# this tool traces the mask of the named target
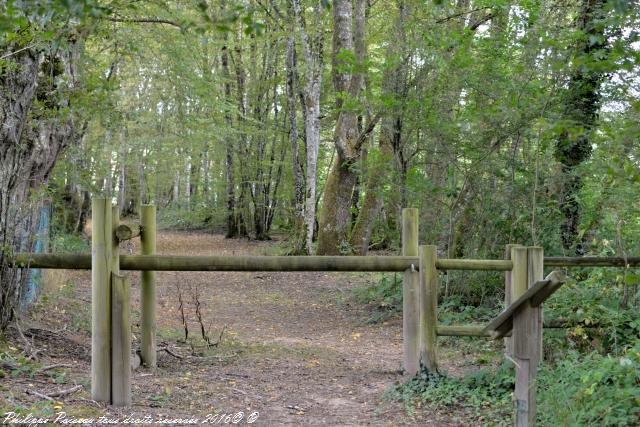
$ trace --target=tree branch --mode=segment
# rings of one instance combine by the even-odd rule
[[[493,19],[494,15],[494,13],[492,12],[487,14],[480,18],[472,24],[469,26],[469,30],[474,31],[480,26],[492,19]]]
[[[177,22],[165,19],[155,18],[130,18],[108,17],[101,17],[98,19],[101,19],[113,22],[128,23],[137,23],[160,24],[165,24],[173,26],[182,29],[183,27]]]
[[[382,112],[378,112],[371,120],[366,128],[359,134],[358,138],[354,147],[354,152],[358,152],[363,144],[367,138],[375,128],[382,116]]]
[[[450,20],[454,19],[458,17],[476,12],[487,9],[490,9],[490,7],[479,7],[481,8],[477,8],[470,10],[462,12],[456,13],[452,15],[439,19],[434,22],[438,23],[443,23]]]

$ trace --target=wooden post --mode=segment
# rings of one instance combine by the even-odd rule
[[[112,262],[112,213],[111,202],[106,198],[93,198],[92,203],[92,332],[91,357],[91,391],[92,399],[101,402],[111,403],[111,355],[110,340],[111,334],[110,330],[111,324],[111,301],[110,278]]]
[[[535,283],[544,279],[544,269],[543,265],[544,261],[544,253],[542,247],[528,247],[528,288],[531,288]],[[536,370],[543,357],[542,341],[543,329],[543,323],[542,306],[532,308],[533,312],[532,314],[534,323],[532,326],[532,338],[535,342],[534,355]]]
[[[437,253],[437,246],[433,245],[421,245],[419,249],[420,307],[420,361],[421,367],[431,373],[435,373],[438,371],[437,358],[437,310],[438,288],[438,275],[436,267]]]
[[[120,274],[119,242],[119,239],[117,238],[116,231],[119,225],[120,219],[119,215],[120,211],[118,206],[114,205],[112,208],[112,229],[111,242],[112,246],[111,271],[116,274]]]
[[[516,367],[516,381],[514,394],[516,410],[515,423],[516,427],[530,427],[535,426],[536,418],[536,377],[540,351],[541,329],[538,323],[539,317],[535,314],[540,309],[532,307],[529,300],[514,314],[513,323],[513,356]],[[542,279],[542,267],[543,255],[542,248],[532,248],[514,247],[511,252],[513,264],[512,287],[514,300],[524,293],[529,286]]]
[[[156,356],[156,304],[155,271],[144,271],[140,274],[142,279],[141,286],[141,328],[142,342],[141,351],[142,363],[151,368],[156,368],[157,364]],[[142,255],[153,255],[156,251],[156,209],[155,205],[142,205],[141,210],[141,221],[142,225],[141,240]]]
[[[512,270],[508,270],[510,271],[505,271],[505,307],[508,307],[514,299],[512,297]],[[505,358],[513,358],[513,342],[511,337],[504,337],[505,351]],[[518,244],[507,244],[505,250],[505,260],[511,260],[511,249],[514,247],[522,246]]]
[[[111,278],[112,300],[112,379],[112,404],[118,406],[127,406],[131,404],[131,338],[130,315],[130,279],[128,275],[124,276],[112,272]]]
[[[137,237],[141,234],[141,226],[138,224],[121,224],[117,226],[117,227],[115,232],[116,236],[120,242],[132,239],[132,238]]]
[[[413,264],[411,269],[405,270],[403,277],[403,365],[406,373],[410,375],[416,375],[420,372],[419,347],[419,277],[415,267]],[[418,256],[418,235],[419,231],[418,218],[418,210],[414,208],[405,208],[402,212],[402,256]]]

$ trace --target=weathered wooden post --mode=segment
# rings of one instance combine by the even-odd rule
[[[533,287],[535,283],[544,279],[544,253],[542,247],[528,247],[528,288]],[[536,345],[534,349],[535,364],[536,370],[543,357],[543,344],[542,340],[543,330],[543,316],[542,305],[533,307],[532,308],[533,323],[532,326],[532,338],[535,342]]]
[[[111,331],[111,288],[110,284],[112,263],[112,207],[109,199],[102,197],[92,199],[92,336],[91,359],[91,391],[92,399],[101,402],[111,403],[111,349],[110,345]]]
[[[142,363],[151,368],[157,367],[156,340],[156,304],[155,271],[143,271],[141,274],[142,279],[141,286],[141,330],[142,340],[141,353]],[[141,210],[141,221],[142,225],[141,240],[142,255],[153,255],[156,251],[156,209],[155,205],[142,205]]]
[[[111,271],[114,273],[119,274],[120,270],[119,244],[119,240],[116,234],[116,231],[119,225],[120,220],[119,213],[119,209],[117,205],[112,205],[112,213],[111,217],[112,221],[111,228],[112,231],[111,236]]]
[[[131,350],[130,303],[130,281],[128,276],[120,276],[119,238],[116,231],[120,228],[119,221],[119,210],[118,206],[112,206],[112,232],[111,293],[111,404],[119,406],[126,406],[131,404],[131,370],[130,366]]]
[[[419,293],[420,309],[420,361],[421,367],[431,373],[435,373],[438,371],[437,358],[437,310],[438,288],[438,275],[436,267],[437,253],[437,246],[433,245],[421,245],[419,248],[419,279],[420,289]]]
[[[530,301],[526,301],[522,307],[514,314],[513,323],[513,356],[516,367],[515,402],[516,409],[515,422],[516,427],[531,427],[535,425],[536,419],[536,380],[538,364],[540,360],[540,353],[542,333],[539,314],[540,308],[532,306]],[[528,288],[543,278],[543,253],[542,248],[536,247],[527,248],[521,247],[513,247],[511,252],[513,264],[512,288],[514,300],[524,294]]]
[[[514,299],[512,296],[512,271],[505,271],[505,307],[507,307],[511,304]],[[511,337],[504,337],[505,351],[505,358],[513,358],[513,342]],[[514,247],[518,247],[522,245],[516,244],[507,244],[505,250],[505,260],[511,260],[511,249]]]
[[[403,363],[406,373],[413,375],[418,374],[420,370],[419,349],[420,336],[419,335],[419,280],[418,271],[414,268],[405,271],[403,277],[403,350],[404,354]],[[418,257],[418,238],[419,233],[418,216],[418,209],[412,208],[405,208],[402,212],[402,256]]]
[[[130,315],[130,280],[129,275],[123,276],[113,271],[111,276],[112,296],[112,392],[111,404],[119,406],[127,406],[131,404],[131,338]]]

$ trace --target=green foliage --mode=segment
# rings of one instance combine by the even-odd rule
[[[483,424],[501,423],[509,419],[511,411],[511,394],[514,389],[514,370],[511,364],[505,364],[496,369],[483,369],[469,374],[461,378],[456,378],[445,375],[438,375],[423,373],[419,376],[407,382],[396,387],[390,391],[389,397],[402,400],[411,412],[418,405],[423,406],[427,409],[463,408],[471,413],[475,417],[482,417]]]
[[[438,305],[438,312],[439,322],[443,324],[465,324],[481,322],[486,322],[493,318],[497,314],[497,310],[493,307],[489,305],[474,306],[465,304],[460,296],[457,295],[447,298]]]
[[[593,269],[584,281],[565,284],[545,305],[545,311],[547,319],[562,319],[576,325],[568,330],[565,338],[559,340],[550,336],[548,340],[554,340],[554,344],[549,343],[549,346],[562,355],[562,349],[567,347],[580,349],[584,351],[596,350],[604,354],[610,353],[617,354],[640,339],[640,320],[638,316],[636,307],[625,308],[621,306],[623,292],[621,284],[616,283],[623,278],[615,269],[603,269]]]
[[[540,370],[538,382],[538,422],[545,426],[626,426],[637,425],[640,420],[640,339],[633,346],[626,349],[619,357],[603,356],[597,353],[592,353],[582,356],[576,352],[570,352],[555,365],[546,364]],[[404,402],[410,412],[421,406],[429,409],[463,408],[486,424],[508,424],[512,416],[512,395],[515,385],[513,364],[506,363],[497,368],[489,368],[470,373],[460,378],[443,375],[424,374],[392,389],[387,396]]]
[[[544,367],[539,378],[538,417],[543,425],[556,426],[631,426],[640,424],[640,340],[636,340],[635,345],[624,351],[620,357],[603,356],[597,353],[591,353],[581,358],[578,354],[573,352],[553,367]]]
[[[58,234],[53,237],[51,243],[51,248],[53,253],[85,253],[90,252],[90,242],[84,236],[77,234]]]
[[[355,289],[354,293],[356,297],[360,302],[376,306],[381,312],[399,312],[402,308],[402,274],[397,273],[395,274],[385,274],[376,282],[364,287]]]
[[[180,230],[217,230],[222,221],[221,214],[212,210],[208,207],[200,205],[189,210],[175,207],[171,207],[164,209],[158,211],[158,222],[160,228]]]

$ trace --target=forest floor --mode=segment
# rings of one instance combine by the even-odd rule
[[[50,271],[45,274],[46,284],[44,295],[22,327],[40,359],[29,368],[7,371],[0,386],[0,410],[53,417],[55,413],[66,412],[67,416],[94,418],[104,415],[123,424],[126,416],[141,419],[149,415],[155,424],[164,417],[205,419],[208,414],[244,414],[243,424],[253,415],[256,425],[325,425],[329,426],[394,425],[481,425],[460,407],[449,411],[407,410],[404,405],[387,396],[394,383],[409,379],[401,374],[402,344],[400,315],[378,323],[368,322],[372,310],[354,299],[352,290],[373,280],[371,275],[351,273],[311,273],[157,272],[158,318],[158,345],[170,350],[158,352],[158,368],[154,372],[141,367],[132,374],[133,406],[125,409],[102,405],[90,400],[90,271]],[[165,231],[158,234],[158,253],[181,255],[215,255],[274,254],[278,243],[223,239],[220,235]],[[468,371],[470,363],[455,348],[446,346],[441,349],[442,369],[453,374]],[[132,317],[135,349],[139,347],[139,275],[132,272]],[[203,325],[215,347],[205,347],[195,309],[197,299],[200,303]],[[49,401],[33,392],[49,395],[77,384],[84,386],[78,391]],[[9,360],[23,344],[17,337],[5,345],[4,359]],[[185,342],[180,308],[180,293],[189,331],[189,340]],[[131,245],[120,249],[125,253],[137,253],[138,248]],[[63,366],[41,370],[57,363]]]

